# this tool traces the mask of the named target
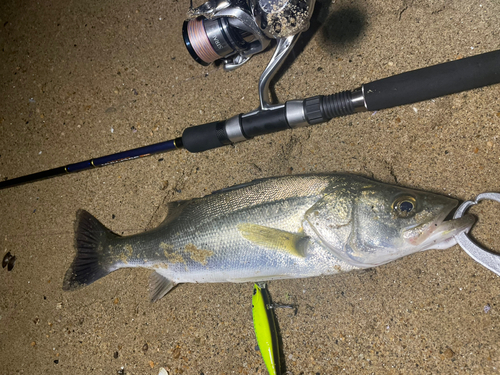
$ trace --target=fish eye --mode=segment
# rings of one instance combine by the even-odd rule
[[[416,202],[415,198],[411,196],[403,196],[395,200],[392,206],[393,210],[396,214],[399,217],[404,218],[412,216],[415,212]]]

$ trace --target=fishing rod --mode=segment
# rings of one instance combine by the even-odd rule
[[[204,66],[216,60],[222,60],[225,70],[233,70],[245,63],[255,54],[263,51],[273,38],[277,41],[275,52],[260,78],[258,87],[260,103],[259,107],[251,112],[239,114],[228,119],[186,128],[180,137],[170,140],[11,179],[0,182],[0,190],[11,187],[57,176],[76,172],[183,148],[192,153],[201,152],[251,139],[257,136],[327,122],[332,119],[367,111],[375,111],[418,102],[451,94],[500,83],[500,50],[495,51],[419,69],[367,83],[353,90],[289,101],[279,104],[271,104],[269,98],[269,84],[294,46],[301,33],[309,28],[309,20],[314,8],[314,0],[252,0],[232,2],[228,0],[210,0],[198,8],[189,10],[190,19],[184,22],[183,31],[184,42],[193,59]],[[276,1],[280,2],[280,7],[269,6]]]
[[[68,165],[0,182],[0,189],[32,182],[61,175],[85,170],[183,148],[193,153],[205,151],[251,139],[257,136],[295,128],[323,123],[335,118],[366,111],[375,111],[431,99],[442,96],[500,83],[500,50],[415,70],[368,83],[356,89],[325,96],[321,95],[299,100],[290,100],[283,104],[269,105],[262,92],[268,92],[266,83],[260,91],[261,105],[259,109],[243,114],[239,114],[227,120],[213,122],[187,128],[183,132],[181,137],[158,143]]]

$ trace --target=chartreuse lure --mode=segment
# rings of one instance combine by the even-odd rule
[[[278,337],[274,315],[272,310],[270,297],[266,287],[265,283],[258,283],[254,285],[252,301],[252,310],[255,333],[260,351],[270,375],[281,375],[280,357],[279,352]]]

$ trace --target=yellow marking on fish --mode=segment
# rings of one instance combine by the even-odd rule
[[[153,268],[158,269],[166,269],[170,266],[167,263],[163,262],[159,263],[157,263],[153,265]]]
[[[130,257],[133,253],[133,249],[131,245],[126,245],[122,248],[124,248],[124,251],[126,251],[128,257]]]
[[[167,259],[170,263],[185,263],[185,261],[183,257],[179,254],[173,253],[169,253],[166,251],[164,251],[164,254]]]
[[[173,245],[167,244],[163,242],[159,244],[160,248],[164,250],[165,251],[167,251],[172,252],[173,250]]]
[[[173,252],[173,246],[169,244],[163,243],[161,243],[160,246],[164,251],[164,254],[168,261],[168,262],[173,263],[185,263],[185,261],[183,257],[179,254]]]
[[[128,258],[125,254],[121,253],[119,254],[119,258],[124,264],[128,264]]]
[[[307,242],[307,238],[301,235],[288,232],[255,224],[246,223],[244,224],[239,224],[237,227],[242,237],[255,244],[273,250],[283,251],[298,257],[305,257],[305,246]]]
[[[131,245],[127,244],[129,245],[124,245],[122,249],[117,254],[116,258],[118,259],[122,262],[126,264],[128,264],[128,260],[129,260],[133,253],[133,249]],[[113,252],[116,251],[111,248],[109,249],[113,251]]]
[[[185,251],[190,254],[190,257],[193,261],[198,262],[204,266],[207,264],[207,258],[208,258],[214,254],[214,252],[206,249],[199,249],[193,244],[190,243],[185,246]]]

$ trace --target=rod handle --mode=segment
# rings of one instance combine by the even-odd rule
[[[494,84],[500,83],[500,50],[487,53],[440,64],[400,74],[379,80],[363,85],[363,91],[366,108],[369,112],[417,102]]]
[[[189,127],[184,130],[182,136],[182,141],[184,148],[190,152],[195,153],[217,148],[231,143],[226,133],[225,126],[225,121],[218,121],[190,127]]]
[[[287,118],[285,105],[274,109],[253,111],[247,114],[241,114],[225,121],[219,121],[191,127],[185,129],[182,135],[182,141],[184,148],[190,152],[196,153],[247,140],[260,135],[269,134],[290,128]]]

